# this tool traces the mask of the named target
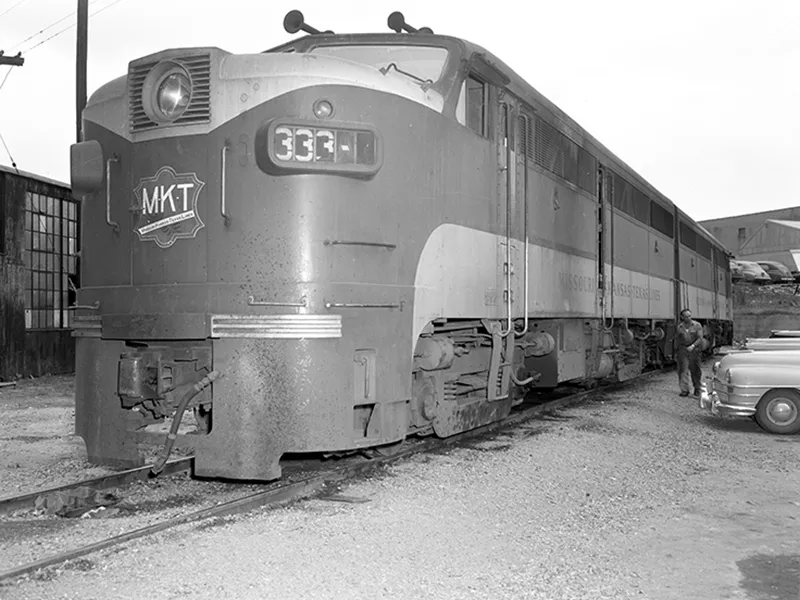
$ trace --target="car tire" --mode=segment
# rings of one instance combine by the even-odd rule
[[[755,420],[761,428],[770,433],[787,435],[800,432],[800,393],[792,389],[773,389],[764,394],[757,405]]]

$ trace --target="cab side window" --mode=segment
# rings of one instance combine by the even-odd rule
[[[468,127],[479,135],[486,136],[486,124],[488,87],[486,83],[482,81],[473,75],[469,75],[462,85],[462,89],[456,109],[456,115],[458,122]]]

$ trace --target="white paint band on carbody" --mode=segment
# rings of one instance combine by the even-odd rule
[[[428,322],[438,318],[506,318],[506,304],[503,294],[505,283],[504,269],[506,237],[454,224],[442,224],[433,231],[427,240],[419,259],[415,279],[412,346]],[[529,317],[534,318],[602,318],[597,291],[597,264],[594,260],[535,244],[529,244]],[[614,267],[613,280],[607,276],[606,289],[613,289],[613,314],[610,293],[605,318],[645,318],[669,320],[675,316],[673,281],[621,268]],[[523,318],[523,242],[512,238],[512,318]],[[685,284],[688,295],[688,305],[696,318],[713,318],[713,292]],[[724,318],[725,298],[719,294],[720,318]],[[611,271],[610,265],[606,263],[606,273]]]
[[[128,75],[119,77],[98,89],[89,99],[83,116],[86,120],[99,124],[125,139],[140,141],[172,137],[181,137],[209,132],[251,109],[284,94],[305,88],[324,85],[341,85],[378,91],[402,97],[441,113],[445,102],[438,92],[430,89],[424,90],[415,82],[390,69],[385,76],[378,69],[359,63],[333,57],[304,53],[231,54],[216,48],[202,49],[186,49],[185,55],[211,52],[211,118],[209,123],[159,128],[131,134],[129,124]],[[176,57],[175,51],[167,51],[144,58],[156,60]],[[310,105],[308,116],[312,116]]]

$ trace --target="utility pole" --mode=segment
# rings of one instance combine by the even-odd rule
[[[82,139],[82,114],[87,102],[87,51],[88,29],[88,0],[78,0],[77,15],[76,81],[76,142],[80,143]],[[76,227],[76,240],[77,246],[76,267],[74,288],[80,287],[81,277],[82,225],[80,214],[80,202],[78,208],[78,217]],[[77,295],[75,295],[74,304],[77,304]]]
[[[87,99],[87,48],[88,26],[88,0],[78,0],[77,17],[77,42],[76,65],[76,142],[82,142],[82,113],[86,105]]]
[[[5,56],[5,52],[0,49],[0,65],[17,66],[23,66],[25,59],[21,57],[21,51],[16,56],[10,57]]]

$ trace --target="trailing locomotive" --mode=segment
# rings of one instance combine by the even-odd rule
[[[388,18],[392,33],[347,35],[316,31],[294,10],[284,20],[286,31],[309,34],[260,54],[233,55],[216,48],[171,49],[130,62],[128,73],[96,90],[83,113],[83,141],[71,148],[72,187],[82,202],[81,284],[76,309],[76,432],[84,438],[90,462],[121,466],[142,465],[139,443],[153,438],[148,430],[171,419],[174,433],[185,411],[192,410],[197,430],[184,439],[195,448],[195,475],[266,481],[280,477],[280,457],[287,453],[336,453],[394,444],[411,435],[450,436],[506,417],[529,389],[633,378],[648,366],[670,361],[677,311],[687,305],[704,325],[709,346],[729,341],[731,334],[730,278],[725,250],[702,228],[491,53],[467,41],[408,26],[398,12]]]

